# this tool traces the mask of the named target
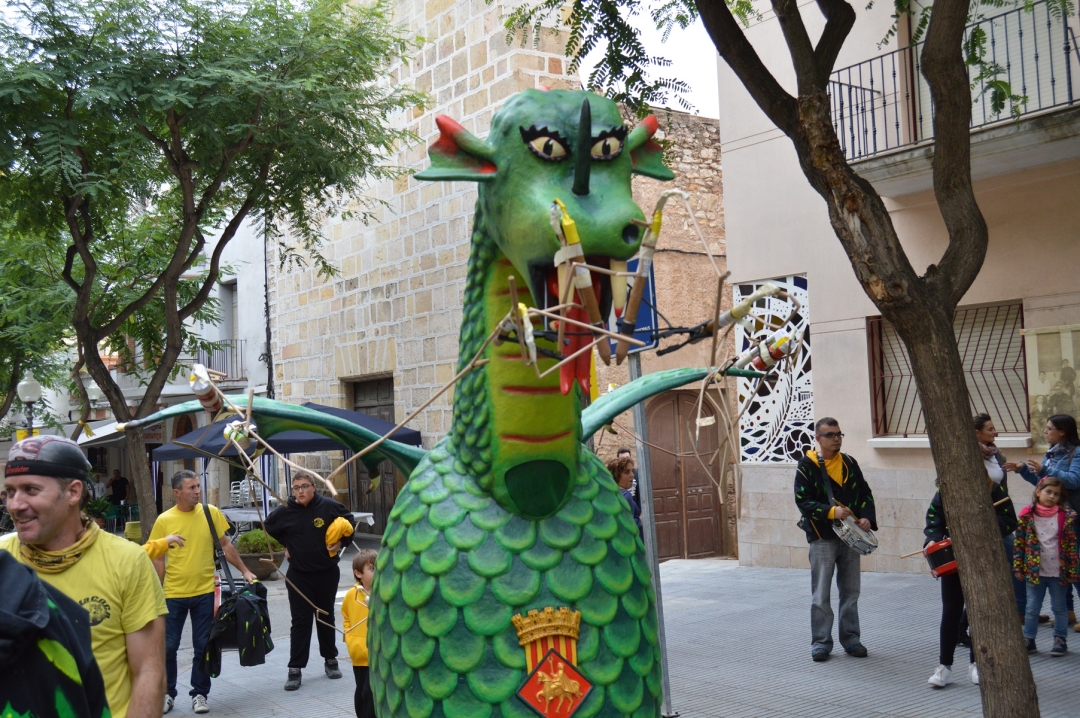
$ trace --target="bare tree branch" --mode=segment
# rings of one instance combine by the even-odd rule
[[[969,3],[959,0],[939,0],[934,3],[922,57],[922,70],[928,82],[934,104],[934,122],[935,142],[933,162],[933,180],[935,193],[949,236],[949,244],[937,268],[931,267],[927,273],[927,280],[936,287],[950,307],[955,308],[973,282],[982,266],[988,243],[988,230],[975,198],[971,180],[970,149],[971,98],[967,68],[962,53],[963,34],[968,20]]]
[[[754,48],[745,36],[724,0],[694,0],[702,21],[719,53],[735,73],[759,106],[776,126],[790,136],[797,131],[798,111],[796,100],[783,89],[765,66]]]
[[[818,72],[815,84],[819,90],[825,89],[839,53],[855,22],[856,14],[851,5],[843,0],[817,0],[818,7],[828,22],[819,39],[814,51]]]
[[[814,49],[807,32],[796,0],[772,0],[772,5],[785,39],[796,75],[799,96],[811,94],[819,89],[817,85],[818,74]]]

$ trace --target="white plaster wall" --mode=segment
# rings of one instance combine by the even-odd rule
[[[843,450],[858,459],[877,498],[881,549],[862,563],[865,570],[925,571],[921,558],[901,560],[898,556],[921,547],[925,509],[933,493],[933,463],[928,449],[872,449],[866,444],[872,434],[866,318],[878,314],[857,281],[828,220],[825,204],[806,182],[789,141],[763,115],[730,69],[720,62],[721,138],[729,265],[733,283],[806,272],[813,309],[811,328],[814,362],[815,416],[837,416],[846,435]],[[990,230],[989,246],[984,269],[961,304],[1024,300],[1026,327],[1080,323],[1080,205],[1075,199],[1080,180],[1080,161],[1071,160],[975,182],[976,195]],[[806,567],[806,538],[794,525],[798,517],[793,498],[794,465],[743,465],[739,529],[740,560],[747,565]],[[902,242],[918,272],[939,259],[948,238],[931,192],[886,200]],[[876,48],[889,24],[888,7],[879,3],[872,12],[856,6],[857,21],[837,64],[838,68],[866,60],[896,47]],[[795,89],[790,59],[775,17],[769,12],[746,33],[764,61],[790,93]],[[800,6],[813,39],[822,28],[820,15],[810,2]],[[1023,451],[1014,449],[1008,452],[1022,459]]]

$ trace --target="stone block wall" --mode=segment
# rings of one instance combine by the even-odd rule
[[[325,254],[341,271],[334,279],[319,278],[310,267],[270,273],[276,388],[278,399],[299,403],[310,400],[343,407],[349,406],[348,382],[393,375],[395,386],[395,414],[399,422],[428,399],[454,375],[462,298],[476,188],[472,183],[421,183],[407,176],[373,186],[370,198],[386,204],[373,208],[370,222],[334,219],[325,227]],[[508,45],[501,18],[508,8],[480,0],[404,0],[398,4],[399,19],[428,40],[411,64],[396,67],[390,79],[413,84],[432,98],[427,108],[413,110],[400,120],[423,140],[402,150],[393,161],[416,171],[426,166],[427,146],[439,135],[434,122],[436,114],[450,115],[476,136],[486,136],[494,112],[512,94],[531,87],[570,88],[579,85],[564,74],[563,35],[544,34],[538,47]],[[409,424],[423,432],[425,445],[430,447],[449,429],[452,389]]]

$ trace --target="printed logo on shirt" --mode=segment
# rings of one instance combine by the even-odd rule
[[[318,517],[313,520],[313,525],[317,528],[321,528],[325,526],[325,522],[323,518]]]
[[[94,596],[81,599],[80,604],[88,612],[91,626],[95,626],[100,624],[111,617],[111,612],[109,604],[102,598]]]

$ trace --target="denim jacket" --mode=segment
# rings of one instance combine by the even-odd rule
[[[1034,472],[1026,464],[1022,464],[1018,473],[1029,483],[1036,485],[1041,478],[1051,476],[1061,479],[1067,489],[1071,492],[1080,489],[1080,448],[1075,447],[1065,448],[1060,444],[1055,444],[1044,456],[1039,472]]]

